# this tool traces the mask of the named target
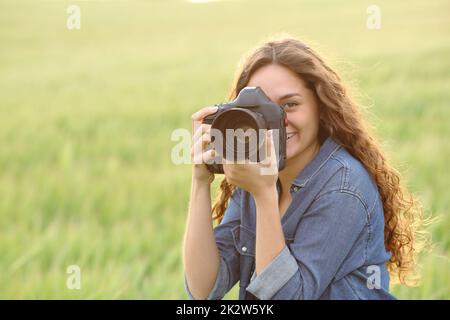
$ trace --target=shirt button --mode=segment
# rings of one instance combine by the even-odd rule
[[[247,247],[243,246],[242,249],[243,252],[246,252],[247,251]]]

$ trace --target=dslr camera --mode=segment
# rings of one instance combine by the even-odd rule
[[[204,118],[203,123],[211,125],[211,142],[208,147],[209,149],[214,148],[216,152],[216,157],[206,164],[209,171],[213,173],[224,173],[222,164],[228,161],[240,163],[247,161],[259,162],[264,160],[266,156],[265,140],[267,130],[273,130],[273,137],[276,154],[278,169],[280,171],[284,168],[286,159],[286,130],[287,120],[285,111],[278,105],[271,101],[260,87],[246,87],[241,90],[236,99],[230,102],[221,104],[214,104],[219,108],[216,112]]]

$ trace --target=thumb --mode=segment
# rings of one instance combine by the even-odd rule
[[[268,130],[266,134],[266,157],[264,160],[264,164],[266,168],[262,174],[270,175],[275,174],[278,170],[278,166],[276,150],[274,140],[274,134],[273,130]]]
[[[276,152],[275,144],[274,139],[274,130],[268,130],[267,133],[267,140],[266,138],[267,144],[266,143],[267,148],[266,151],[270,159],[274,160],[276,162],[277,155]],[[276,136],[278,136],[277,134]]]

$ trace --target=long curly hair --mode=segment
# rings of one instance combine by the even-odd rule
[[[322,141],[326,137],[330,136],[363,164],[377,185],[383,204],[385,225],[384,230],[384,241],[386,249],[392,254],[387,266],[391,276],[392,283],[402,283],[408,285],[413,285],[417,283],[416,263],[417,253],[421,250],[423,242],[418,235],[423,234],[420,230],[423,223],[422,210],[419,203],[401,183],[400,174],[390,165],[371,128],[363,119],[359,106],[350,96],[340,77],[314,50],[292,37],[285,37],[271,40],[265,42],[245,56],[241,62],[230,90],[229,99],[234,99],[257,69],[269,64],[277,64],[288,68],[294,72],[307,83],[308,87],[315,93],[319,106],[320,114],[319,137]],[[235,188],[225,178],[221,181],[219,193],[212,208],[213,218],[219,222],[223,217],[230,197]]]

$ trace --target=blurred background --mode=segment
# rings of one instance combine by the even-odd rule
[[[207,2],[174,0],[48,1],[0,0],[0,298],[133,299],[185,299],[181,253],[181,248],[190,190],[190,165],[173,165],[170,152],[176,143],[169,138],[176,128],[191,128],[190,115],[203,106],[225,101],[238,63],[244,53],[271,35],[286,32],[304,41],[322,54],[347,82],[379,136],[394,164],[403,175],[405,183],[423,203],[424,213],[438,219],[430,228],[434,247],[420,256],[422,284],[415,288],[395,286],[391,290],[401,299],[450,299],[450,214],[449,210],[450,152],[450,2],[443,0],[417,1],[343,1],[320,0],[296,1],[236,0]],[[69,265],[78,265],[81,272],[81,288],[73,291],[67,287]],[[381,11],[381,29],[367,28],[368,6],[376,4]],[[69,4],[80,8],[80,29],[67,29]],[[238,298],[235,287],[226,298]],[[223,177],[216,177],[215,188]]]

